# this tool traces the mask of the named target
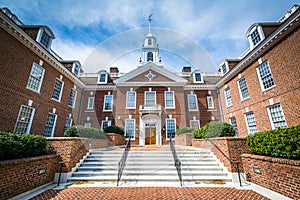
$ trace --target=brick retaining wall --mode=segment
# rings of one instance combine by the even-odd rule
[[[175,138],[175,144],[177,145],[188,146],[192,146],[192,141],[193,137],[192,133],[184,133],[186,134],[176,135]]]
[[[40,186],[53,182],[55,174],[58,170],[59,166],[58,161],[58,155],[47,155],[45,156],[34,157],[28,158],[18,159],[14,160],[0,161],[0,172],[1,176],[0,187],[0,199],[7,199],[28,191]],[[39,170],[46,169],[45,173],[39,175]]]
[[[300,199],[300,160],[295,160],[276,158],[271,157],[248,154],[243,154],[242,156],[243,164],[247,180],[251,182],[274,191],[284,195],[293,199]],[[254,171],[254,167],[260,169],[261,174],[255,173]]]
[[[243,172],[242,160],[241,155],[244,153],[250,153],[250,151],[246,144],[246,142],[245,138],[231,137],[220,137],[218,138],[210,138],[211,141],[218,146],[218,147],[226,156],[232,160],[241,162],[240,163],[239,168],[240,172]],[[235,164],[232,164],[229,160],[224,157],[220,151],[208,141],[207,141],[203,139],[193,139],[192,144],[193,147],[211,149],[211,150],[217,157],[228,169],[231,172],[237,172],[237,168]]]

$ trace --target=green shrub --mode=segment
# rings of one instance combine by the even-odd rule
[[[108,126],[110,127],[106,127],[104,130],[105,133],[114,133],[122,135],[124,135],[124,130],[121,128],[117,126]]]
[[[230,137],[235,136],[235,131],[231,125],[227,123],[218,121],[214,121],[207,124],[203,127],[199,129],[194,132],[194,137],[197,138],[205,138],[222,137]]]
[[[20,134],[10,133],[0,132],[0,160],[5,160],[30,157],[44,155],[46,154],[46,145],[47,145],[45,137],[36,135],[30,135]]]
[[[252,135],[247,136],[246,140],[250,150],[255,154],[263,155],[268,156],[285,158],[294,159],[300,159],[300,125],[292,127],[281,129],[271,130],[263,132],[256,133]]]
[[[94,128],[87,127],[81,126],[72,126],[65,131],[64,136],[67,137],[77,137],[90,138],[101,139],[105,139],[106,137],[104,133],[98,129]]]
[[[176,131],[176,135],[180,135],[186,133],[193,133],[196,129],[189,127],[181,127],[183,128],[178,128]]]

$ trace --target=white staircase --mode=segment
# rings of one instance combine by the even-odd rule
[[[164,151],[157,150],[155,151],[129,151],[127,161],[119,185],[127,185],[142,186],[146,185],[157,186],[180,186],[180,182],[178,176],[171,151],[163,150]],[[233,181],[228,175],[227,170],[216,158],[213,153],[208,150],[187,151],[178,149],[177,153],[182,165],[181,170],[183,182],[184,186],[206,183],[212,183],[216,182],[229,183]],[[123,152],[121,151],[109,151],[91,150],[88,155],[68,180],[68,182],[87,181],[102,184],[111,184],[116,185],[118,164]]]

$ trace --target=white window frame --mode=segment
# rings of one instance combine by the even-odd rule
[[[200,72],[194,72],[193,75],[193,82],[196,83],[203,83],[204,82],[203,78],[203,74]],[[196,74],[200,74],[201,80],[202,81],[197,81],[196,78]]]
[[[231,92],[230,91],[230,87],[228,87],[224,89],[224,94],[226,105],[226,107],[231,107],[233,105],[232,100]],[[230,98],[230,103],[229,101]]]
[[[250,49],[252,49],[256,46],[260,44],[264,39],[265,37],[261,26],[259,25],[254,26],[252,29],[251,29],[247,35],[248,40],[250,44]],[[254,43],[252,39],[251,34],[255,31],[257,30],[260,38],[260,41],[255,44]]]
[[[237,135],[239,134],[236,120],[236,117],[232,116],[234,117],[230,117],[229,120],[230,125],[232,126],[235,131],[235,136],[239,136]],[[234,118],[234,122],[233,124],[233,120]]]
[[[81,67],[80,69],[80,65],[75,62],[74,61],[72,69],[73,75],[74,73],[77,77],[79,75]],[[76,68],[78,68],[78,72],[76,74]]]
[[[23,105],[21,105],[16,123],[14,129],[14,133],[27,134],[29,134],[31,127],[35,112],[35,108],[29,106]],[[24,122],[24,120],[26,116],[25,114],[25,116],[21,116],[23,108],[30,109],[31,109],[31,113],[28,123]],[[22,123],[23,125],[27,123],[26,130],[25,132],[19,132],[16,130],[18,130],[20,126],[17,125]]]
[[[264,62],[257,67],[256,69],[260,84],[262,92],[264,92],[273,88],[276,87],[272,74],[268,61],[266,61]],[[273,80],[273,85],[267,88],[264,87],[264,83],[262,75],[261,76],[259,68],[265,65],[267,66],[270,73],[266,76],[271,76],[272,82]]]
[[[113,95],[105,95],[104,97],[103,108],[103,112],[111,112],[113,109]],[[107,100],[106,98],[108,97],[111,96],[111,109],[105,109],[105,105]]]
[[[200,120],[190,120],[190,128],[194,128],[192,125],[193,122],[197,122],[198,126],[199,127],[195,129],[199,129],[200,127]]]
[[[273,130],[279,128],[286,128],[288,127],[285,117],[282,107],[280,103],[276,103],[278,104],[274,104],[267,107],[267,111],[268,111],[269,118],[271,125],[271,126]],[[281,116],[277,116],[277,117],[281,117],[283,119],[279,121],[282,122],[280,123],[284,122],[285,126],[275,126],[275,122],[274,122],[272,117],[271,108],[276,107],[274,106],[279,106],[279,109],[282,114]],[[277,120],[276,122],[278,122]]]
[[[214,105],[214,101],[213,96],[207,96],[207,103],[208,109],[214,109],[215,108]],[[210,103],[211,101],[211,105],[210,107]]]
[[[106,72],[101,72],[98,74],[98,78],[97,83],[100,84],[106,84],[108,79],[108,73]],[[105,81],[103,82],[104,81],[100,81],[101,75],[102,75],[105,74]]]
[[[144,99],[145,107],[151,107],[155,106],[156,104],[156,91],[145,91],[144,94]],[[147,103],[146,103],[148,99],[147,98],[147,93],[154,93],[154,105],[148,106],[147,105]]]
[[[246,112],[244,115],[247,128],[248,134],[249,135],[254,134],[258,132],[256,123],[254,113],[252,112]],[[253,126],[252,124],[251,128],[249,122],[250,123],[248,120],[247,115],[250,115],[251,113],[253,116],[254,124]],[[252,126],[253,127],[255,127],[256,131],[253,132],[251,129]]]
[[[46,123],[44,131],[44,136],[47,137],[53,137],[56,125],[57,117],[57,115],[53,113],[48,113],[46,121]],[[51,135],[50,136],[46,136],[45,133],[47,126],[48,119],[49,115],[53,115],[54,116],[54,120],[51,131]]]
[[[198,111],[198,102],[197,95],[195,94],[188,94],[188,109],[190,111]],[[190,102],[190,97],[189,99],[190,96],[194,96],[196,105],[196,108],[195,109],[191,109]]]
[[[174,91],[166,91],[164,92],[165,102],[165,108],[168,109],[175,109],[175,104]],[[170,106],[167,106],[167,93],[172,93],[172,104],[174,105]]]
[[[64,86],[64,83],[61,79],[57,78],[56,78],[54,87],[52,95],[52,99],[58,102],[62,101],[61,100],[62,95]],[[59,98],[58,99],[54,98],[53,97],[55,89],[55,88],[57,81],[61,82],[62,83],[60,91]]]
[[[77,91],[76,90],[72,88],[70,94],[69,103],[69,107],[74,108],[76,103]],[[72,95],[74,91],[74,96],[72,96]],[[72,99],[73,97],[73,101],[71,101]],[[73,102],[72,104],[70,103]]]
[[[241,77],[237,82],[238,87],[241,101],[242,101],[246,100],[250,98],[250,96],[248,88],[247,82],[245,77]],[[247,89],[247,94],[248,96],[247,97],[243,97],[243,95],[240,87],[241,83],[240,81],[241,81],[244,80],[245,81],[246,91]]]
[[[228,63],[227,62],[223,62],[220,66],[222,76],[224,76],[227,72],[228,74],[229,68]],[[225,65],[226,72],[224,72],[224,67]]]
[[[107,127],[111,126],[111,120],[102,120],[101,127],[101,131],[104,131],[105,128],[103,128],[104,123],[107,122],[108,123]]]
[[[175,132],[174,133],[174,139],[176,135],[176,119],[174,118],[169,118],[164,120],[167,120],[165,121],[166,125],[166,140],[170,140],[170,138],[168,136],[168,128],[169,130],[168,125],[168,121],[170,120],[174,121]]]
[[[40,28],[38,33],[36,41],[40,43],[43,47],[49,50],[51,46],[52,42],[52,34],[49,33],[46,29],[42,28]],[[43,37],[44,32],[50,37],[48,45],[46,47],[45,45],[41,43],[42,35]]]
[[[87,105],[87,109],[93,109],[94,107],[94,97],[89,97],[88,100]]]
[[[30,74],[28,80],[26,88],[35,92],[40,93],[41,88],[45,72],[45,69],[41,66],[35,63],[33,63]],[[34,67],[40,68],[42,70],[42,74],[39,76],[41,76],[39,80],[38,87],[36,90],[33,88],[29,87],[29,83],[32,82],[29,80],[33,79],[37,79],[38,78],[34,77],[33,71]]]
[[[127,91],[126,94],[126,109],[136,109],[136,91]],[[134,94],[134,102],[130,102],[129,100],[129,96],[131,93]],[[134,106],[128,106],[129,102],[130,103],[134,104]]]
[[[84,127],[89,128],[91,128],[91,123],[86,123],[85,122]]]
[[[73,119],[70,117],[68,117],[67,116],[66,121],[64,128],[64,132],[69,128],[72,126]],[[69,122],[69,123],[68,124],[68,122]]]
[[[128,123],[127,125],[128,121],[133,121],[133,138],[132,136],[131,140],[135,140],[135,127],[136,129],[135,125],[136,127],[135,123],[135,119],[125,119],[125,126],[124,135],[126,138],[126,140],[130,139],[127,137],[127,129]]]

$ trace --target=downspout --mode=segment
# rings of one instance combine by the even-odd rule
[[[221,101],[220,94],[220,90],[218,87],[217,92],[219,105],[221,117],[222,122],[224,122],[224,115]]]

